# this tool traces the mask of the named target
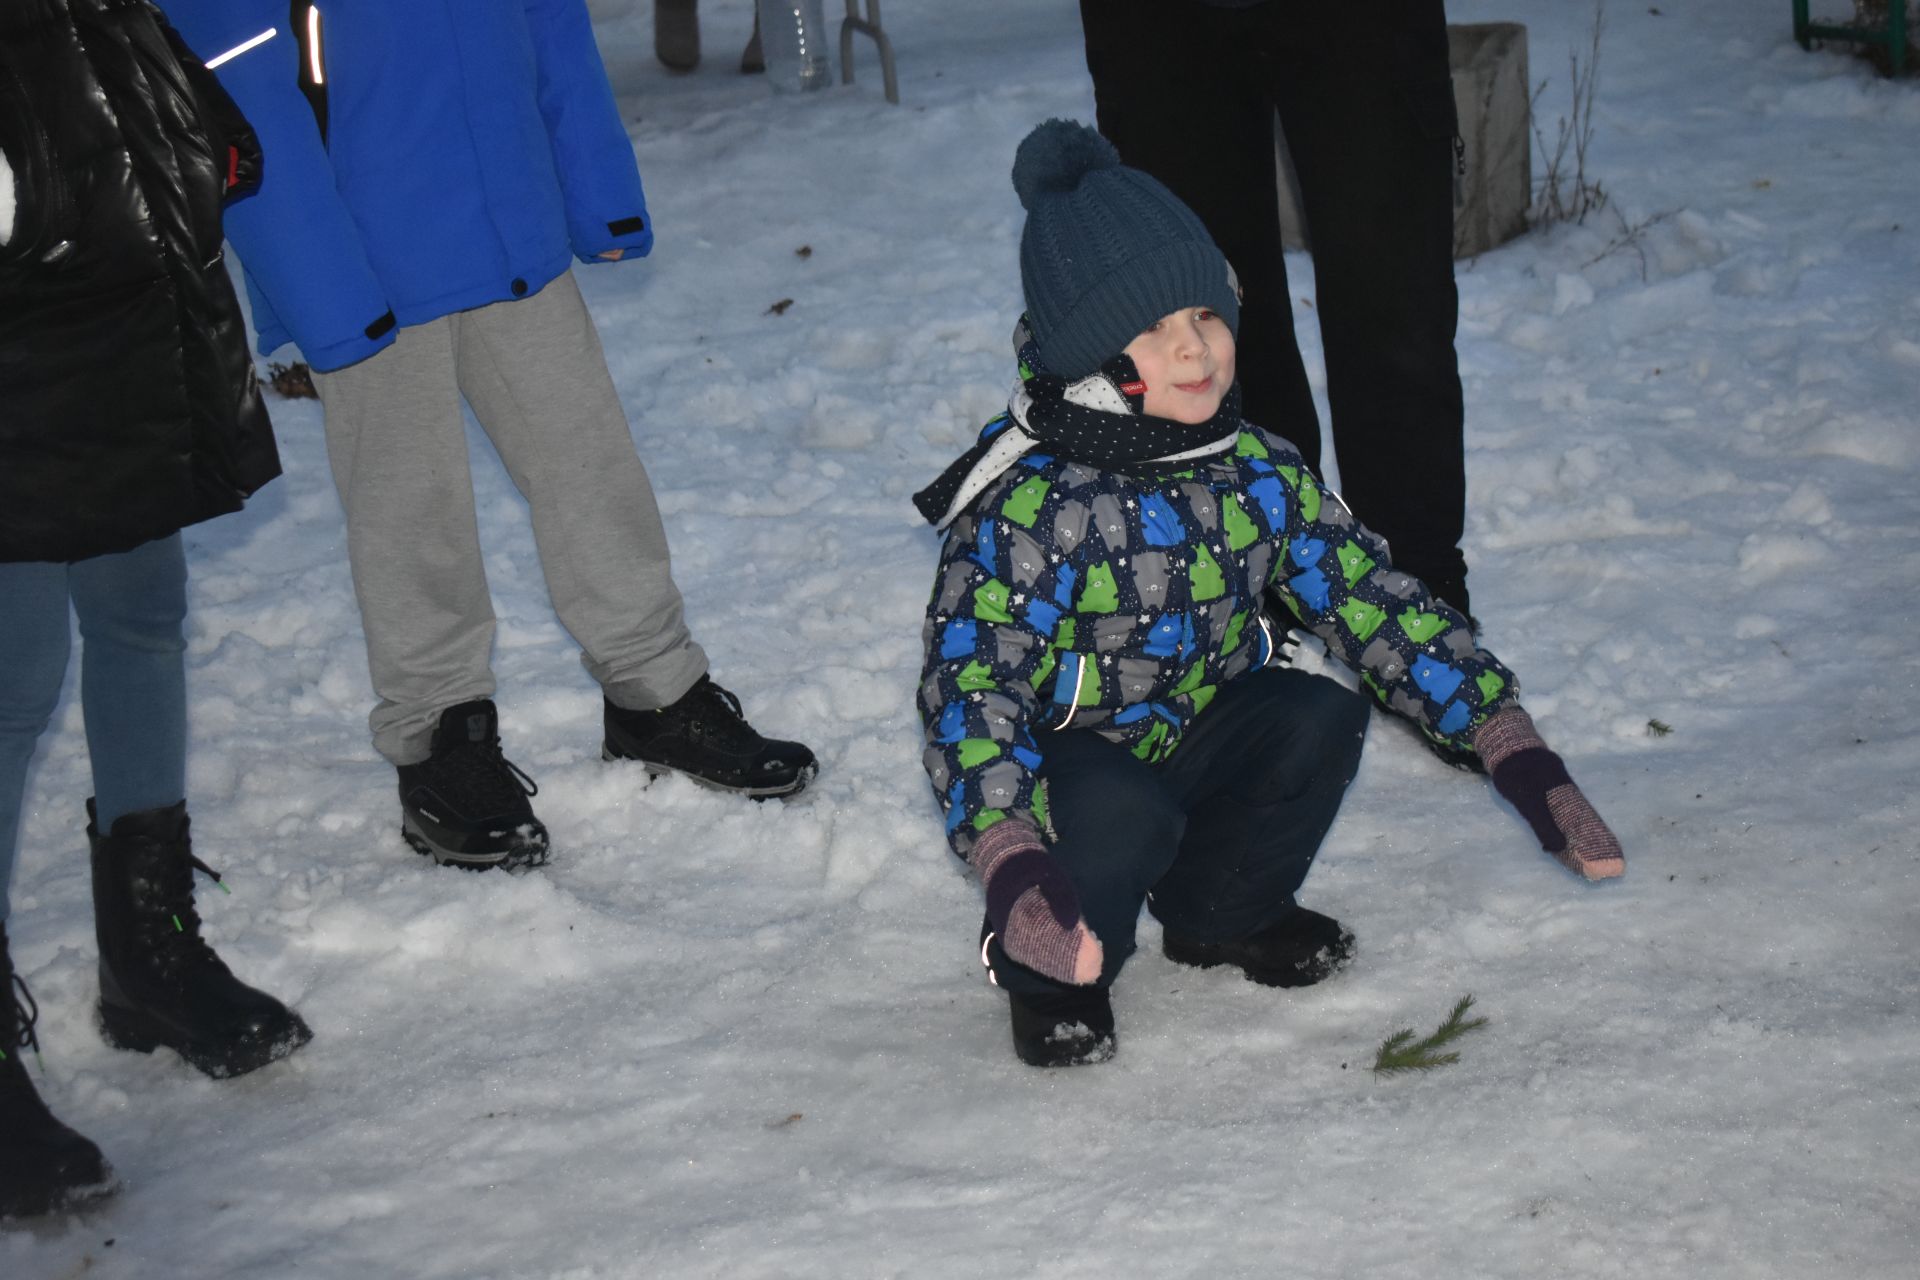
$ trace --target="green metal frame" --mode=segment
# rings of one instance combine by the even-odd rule
[[[1868,44],[1882,44],[1887,48],[1893,76],[1902,76],[1905,71],[1907,44],[1906,0],[1889,0],[1887,25],[1879,30],[1812,22],[1809,17],[1809,0],[1793,0],[1794,38],[1806,49],[1814,39],[1847,41]]]

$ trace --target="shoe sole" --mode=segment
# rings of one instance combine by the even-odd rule
[[[225,1054],[213,1047],[176,1039],[157,1021],[137,1011],[99,1003],[96,1008],[100,1030],[107,1043],[116,1048],[149,1054],[159,1048],[169,1048],[197,1070],[213,1079],[229,1079],[252,1072],[287,1057],[312,1040],[312,1031],[301,1021],[278,1040],[252,1046],[249,1054],[237,1058],[230,1049]]]
[[[501,868],[511,871],[526,870],[545,865],[550,855],[549,848],[515,850],[461,851],[450,849],[436,843],[415,823],[410,815],[403,812],[402,837],[414,851],[430,858],[438,865],[473,871]]]
[[[671,774],[683,777],[706,789],[744,796],[757,800],[794,797],[803,792],[817,775],[817,764],[804,768],[792,782],[773,787],[731,786],[713,781],[698,774],[653,762],[640,757],[619,754],[610,747],[603,746],[602,761],[640,764],[647,770],[650,779],[665,774]]]

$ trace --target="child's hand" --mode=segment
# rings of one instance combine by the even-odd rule
[[[1039,842],[1033,829],[1015,821],[1002,821],[983,834],[972,849],[971,861],[985,885],[989,921],[1006,953],[1016,962],[1059,982],[1085,986],[1099,979],[1103,963],[1103,947],[1084,919],[1072,883]]]
[[[1618,877],[1624,873],[1624,856],[1619,842],[1569,776],[1562,760],[1539,736],[1528,714],[1515,703],[1495,714],[1474,733],[1473,746],[1487,768],[1496,789],[1520,812],[1533,828],[1544,849],[1576,873],[1590,880]]]

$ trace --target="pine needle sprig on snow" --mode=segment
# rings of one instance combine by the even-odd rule
[[[1388,1075],[1415,1070],[1427,1070],[1459,1062],[1459,1053],[1439,1051],[1446,1045],[1464,1035],[1487,1025],[1489,1019],[1482,1017],[1466,1018],[1466,1013],[1474,1004],[1471,994],[1461,998],[1453,1007],[1447,1018],[1431,1035],[1414,1042],[1412,1029],[1399,1030],[1380,1045],[1372,1070],[1377,1074]]]

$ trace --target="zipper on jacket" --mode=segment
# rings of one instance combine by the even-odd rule
[[[320,7],[309,0],[292,0],[290,11],[290,28],[294,34],[300,50],[298,85],[314,113],[323,146],[328,144],[329,128],[327,80],[324,59]]]

